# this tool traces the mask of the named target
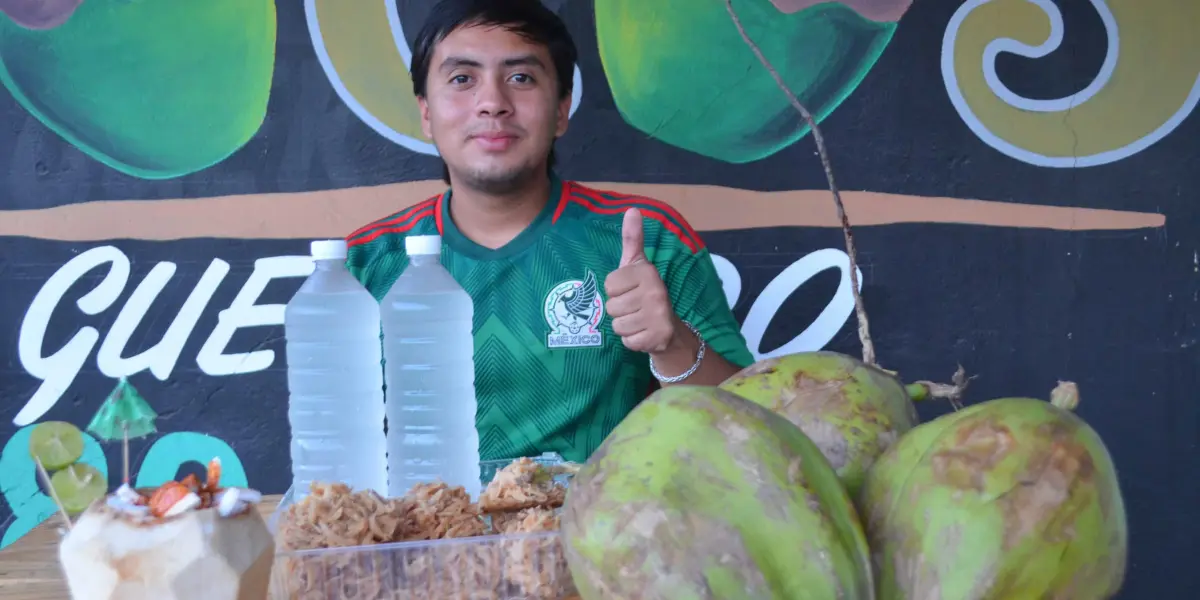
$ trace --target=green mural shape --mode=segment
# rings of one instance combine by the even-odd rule
[[[36,424],[19,429],[8,441],[0,453],[0,494],[12,512],[12,519],[0,540],[0,549],[6,547],[58,512],[52,499],[42,491],[36,466],[29,453],[29,438]],[[86,464],[98,470],[103,476],[107,477],[107,463],[103,450],[97,440],[88,434],[82,433],[84,446],[82,457],[74,464]]]
[[[654,138],[701,155],[732,163],[745,163],[768,157],[802,138],[809,130],[778,86],[740,36],[722,0],[595,0],[595,15],[599,52],[616,106],[626,122]],[[818,123],[827,116],[857,87],[889,43],[898,23],[870,21],[842,3],[822,3],[787,15],[768,0],[736,0],[733,5],[748,34]]]
[[[220,483],[221,487],[248,487],[248,480],[241,460],[229,444],[219,438],[195,432],[175,432],[159,438],[148,452],[139,469],[135,484],[137,488],[153,488],[175,479],[179,466],[186,462],[194,461],[204,465],[214,458],[220,459],[222,472]]]
[[[275,60],[276,20],[274,0],[86,0],[63,25],[46,30],[26,29],[6,17],[0,17],[0,79],[20,104],[53,131],[100,162],[126,174],[147,179],[171,178],[201,170],[225,159],[252,138],[265,118]]]

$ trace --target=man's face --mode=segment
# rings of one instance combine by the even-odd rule
[[[454,179],[477,189],[494,193],[509,192],[544,172],[553,141],[566,131],[571,100],[569,95],[560,100],[551,57],[547,49],[503,28],[468,26],[455,30],[438,43],[431,58],[425,98],[420,98],[423,133],[433,140]]]

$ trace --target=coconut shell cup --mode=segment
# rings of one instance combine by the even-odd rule
[[[275,550],[274,540],[259,512],[253,507],[237,515],[222,517],[215,508],[188,511],[178,516],[157,520],[140,520],[112,508],[102,499],[92,504],[77,520],[59,545],[59,559],[73,600],[125,600],[153,598],[157,600],[258,600],[266,599]]]

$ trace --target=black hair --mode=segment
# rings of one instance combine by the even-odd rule
[[[413,43],[410,69],[414,96],[425,97],[431,60],[436,44],[458,28],[466,26],[499,26],[547,48],[552,60],[558,87],[559,100],[572,94],[574,71],[578,56],[577,48],[563,21],[539,0],[440,0],[433,8]],[[553,145],[548,158],[547,171],[552,171],[555,160]],[[448,168],[443,161],[443,181],[450,184]]]

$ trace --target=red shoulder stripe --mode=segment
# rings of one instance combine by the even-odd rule
[[[557,204],[550,223],[555,223],[559,220],[567,205],[572,192],[580,186],[571,181],[563,181],[560,197],[556,200]]]
[[[572,200],[591,211],[600,214],[621,214],[630,208],[639,208],[645,216],[651,217],[663,224],[664,228],[673,233],[695,253],[705,247],[703,240],[678,211],[665,202],[645,197],[629,195],[621,195],[595,190],[581,186],[575,186]]]
[[[434,207],[436,229],[439,236],[444,235],[443,226],[444,201],[445,194],[437,196]]]
[[[436,208],[433,204],[421,210],[414,215],[411,220],[392,227],[386,227],[374,230],[361,237],[349,241],[347,246],[352,247],[368,243],[384,235],[404,233],[409,231],[426,218],[435,216]]]
[[[351,239],[359,237],[377,228],[392,226],[405,222],[412,216],[437,202],[441,198],[441,194],[419,202],[400,211],[394,214],[369,224],[355,231],[346,238]]]
[[[346,237],[349,246],[353,246],[367,243],[387,233],[401,233],[409,230],[421,220],[427,217],[435,211],[440,200],[441,196],[439,195],[420,202],[390,216],[367,225],[355,231]]]

